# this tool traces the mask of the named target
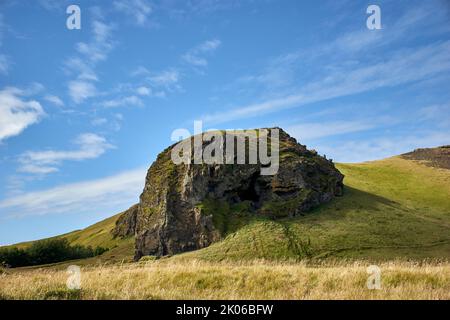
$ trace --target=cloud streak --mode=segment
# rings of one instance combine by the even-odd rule
[[[217,39],[213,39],[204,42],[197,46],[191,49],[182,56],[182,59],[187,63],[193,66],[198,67],[205,67],[209,64],[205,56],[206,55],[213,52],[221,45],[221,41]]]
[[[98,20],[94,20],[92,23],[92,38],[90,42],[80,42],[76,44],[76,49],[80,56],[69,58],[65,63],[65,68],[70,72],[75,73],[77,78],[75,80],[69,81],[68,85],[69,95],[75,103],[81,103],[88,99],[96,96],[99,93],[94,82],[99,80],[94,70],[97,63],[105,60],[112,49],[114,45],[111,38],[113,29],[112,25],[110,25]]]
[[[387,59],[367,65],[356,67],[335,65],[331,71],[318,80],[308,82],[295,93],[278,98],[239,107],[228,111],[204,115],[201,120],[210,124],[216,124],[238,119],[254,117],[288,108],[297,107],[317,102],[356,94],[382,88],[395,86],[421,80],[450,71],[450,40],[414,49],[400,50],[395,52]]]
[[[37,151],[30,151],[26,152],[19,157],[20,166],[19,171],[22,172],[36,174],[46,174],[58,171],[58,167],[65,161],[79,161],[96,158],[102,155],[109,149],[114,148],[114,146],[108,143],[104,137],[91,133],[85,133],[78,136],[74,143],[80,147],[75,150],[71,150],[59,151],[55,150]]]
[[[364,131],[369,130],[377,126],[374,122],[366,122],[357,120],[355,121],[342,121],[309,123],[305,123],[293,125],[286,128],[289,133],[297,138],[301,141],[317,139],[325,137],[340,135],[344,134]]]
[[[92,213],[93,211],[112,210],[122,209],[138,201],[138,197],[143,188],[146,171],[143,167],[133,170],[127,171],[103,178],[75,183],[63,185],[40,191],[26,193],[21,195],[5,199],[0,201],[0,209],[3,213],[2,216],[17,217],[36,215],[59,214],[74,212],[85,213]]]
[[[148,21],[149,17],[153,11],[152,7],[148,1],[144,0],[130,0],[126,1],[122,0],[118,0],[113,2],[113,6],[117,11],[122,12],[131,17],[133,22],[140,26],[144,26]]]

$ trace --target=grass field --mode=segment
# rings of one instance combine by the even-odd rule
[[[84,229],[60,236],[66,238],[73,244],[109,247],[109,251],[98,257],[44,266],[13,269],[0,272],[0,299],[264,299],[450,299],[450,170],[434,168],[415,161],[394,157],[388,159],[358,164],[337,164],[338,169],[345,174],[345,195],[302,216],[289,219],[273,220],[254,217],[242,217],[242,212],[232,214],[230,218],[233,225],[242,225],[227,235],[223,240],[203,249],[144,263],[131,263],[134,250],[134,239],[113,239],[110,232],[119,216],[117,215]],[[66,267],[71,264],[82,265],[82,291],[70,291],[64,286],[67,278]],[[382,290],[368,290],[366,286],[367,276],[366,269],[369,264],[378,264],[382,271]]]
[[[343,263],[309,266],[304,263],[287,263],[256,261],[243,263],[231,262],[214,263],[194,260],[180,263],[164,259],[152,262],[103,266],[89,266],[81,268],[81,290],[68,290],[66,284],[68,275],[65,270],[49,269],[37,269],[0,275],[0,299],[7,299],[450,299],[450,265],[445,263],[418,264],[402,262],[383,263],[379,265],[381,269],[381,290],[369,290],[367,286],[367,263]]]

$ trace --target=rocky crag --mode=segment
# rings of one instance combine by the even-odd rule
[[[445,145],[447,146],[442,146],[434,148],[421,148],[401,155],[401,157],[408,160],[412,160],[419,161],[429,166],[434,167],[446,169],[450,169],[450,145]]]
[[[145,255],[164,256],[203,248],[218,240],[252,217],[263,217],[275,219],[301,215],[322,203],[328,202],[343,193],[343,176],[335,167],[331,161],[306,148],[279,128],[279,169],[275,175],[261,175],[262,164],[181,164],[175,165],[170,158],[174,145],[161,152],[148,171],[143,192],[140,197],[140,202],[125,212],[119,219],[113,232],[114,236],[121,237],[136,236],[135,256],[136,260]]]

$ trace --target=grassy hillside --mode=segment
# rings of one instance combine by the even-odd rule
[[[337,164],[338,169],[345,175],[345,195],[304,215],[290,219],[272,220],[245,215],[245,208],[222,208],[215,205],[208,209],[217,211],[221,228],[226,227],[228,234],[225,239],[204,249],[175,256],[170,260],[187,259],[197,259],[210,261],[267,259],[272,260],[323,258],[344,258],[385,260],[395,258],[450,258],[450,170],[431,167],[418,162],[397,157],[359,164]],[[134,253],[134,239],[113,239],[110,233],[120,213],[82,230],[76,231],[60,236],[68,239],[71,244],[76,244],[108,247],[109,251],[102,256],[84,260],[83,265],[108,261],[130,260]],[[232,218],[222,219],[230,213]],[[18,246],[25,246],[30,243],[23,243]]]
[[[450,258],[450,170],[434,168],[415,161],[394,157],[388,159],[358,164],[337,164],[338,169],[345,174],[346,195],[305,215],[291,219],[273,221],[254,218],[249,224],[230,234],[222,241],[204,249],[179,255],[176,259],[185,258],[194,258],[210,260],[237,259],[290,259],[335,257],[358,258],[369,258],[380,260],[403,257],[408,258]]]
[[[113,238],[111,231],[114,227],[117,219],[121,216],[122,212],[111,217],[94,224],[84,229],[75,231],[51,238],[66,238],[71,245],[76,245],[91,246],[94,248],[99,246],[110,250],[100,256],[82,260],[84,261],[80,264],[102,263],[110,261],[111,262],[126,260],[131,260],[134,254],[134,238],[130,237],[125,239]],[[29,241],[16,244],[11,246],[22,248],[30,246],[34,241]],[[59,265],[64,266],[69,262],[61,262],[63,263],[51,264],[54,265]]]

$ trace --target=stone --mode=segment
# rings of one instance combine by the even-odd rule
[[[135,256],[136,261],[144,255],[163,256],[204,248],[224,237],[228,231],[224,222],[236,207],[250,215],[259,215],[274,219],[290,217],[303,214],[343,193],[343,175],[337,170],[332,162],[301,145],[280,128],[279,135],[280,162],[278,172],[273,175],[261,175],[261,164],[181,164],[175,165],[171,160],[171,151],[174,145],[161,152],[148,171],[143,192],[140,197],[140,202],[125,212],[118,221],[114,232],[118,236],[123,237],[134,233],[136,241]]]

